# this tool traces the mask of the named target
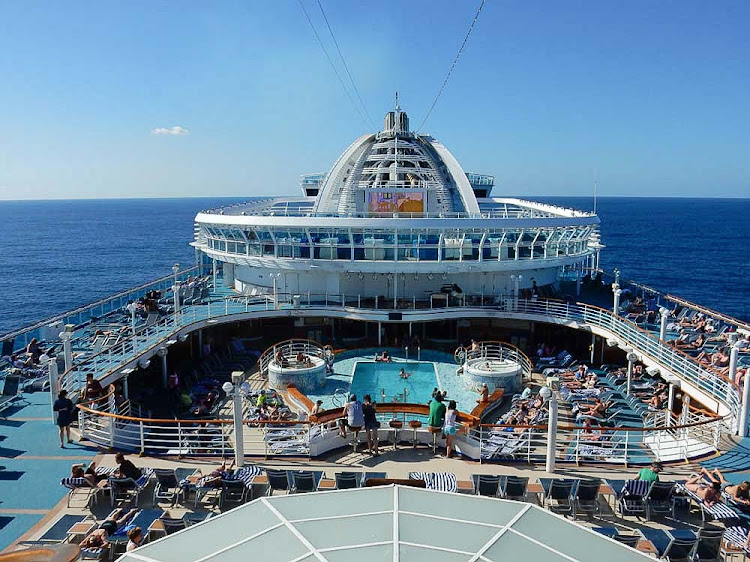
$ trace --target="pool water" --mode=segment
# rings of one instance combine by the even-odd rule
[[[467,387],[464,377],[455,375],[457,366],[452,355],[433,350],[421,350],[421,362],[414,361],[413,356],[407,360],[397,349],[389,349],[393,359],[392,363],[373,362],[373,355],[382,353],[382,349],[361,349],[344,352],[336,356],[335,374],[327,375],[324,386],[306,395],[313,401],[322,400],[324,409],[341,407],[350,393],[354,392],[361,401],[364,394],[370,394],[374,402],[384,402],[381,393],[385,389],[386,402],[391,402],[398,393],[402,396],[398,400],[403,401],[403,390],[407,389],[407,403],[428,403],[433,390],[436,386],[442,391],[447,393],[447,400],[456,400],[459,411],[470,412],[476,405],[476,401],[479,396],[476,389]],[[409,379],[401,379],[398,375],[401,368],[413,373]]]
[[[350,392],[356,394],[360,401],[365,394],[370,394],[373,400],[380,402],[404,402],[404,392],[406,392],[406,403],[424,403],[430,400],[434,388],[440,388],[434,365],[430,363],[420,363],[412,362],[408,363],[396,362],[390,363],[358,361],[355,366]],[[410,376],[405,379],[398,376],[402,368]]]

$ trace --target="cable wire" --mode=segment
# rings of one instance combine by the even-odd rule
[[[365,115],[373,130],[375,127],[371,117],[368,112],[365,104],[354,81],[343,55],[322,5],[321,1],[317,0],[318,5],[330,34],[337,51],[345,69],[355,93],[361,105]]]
[[[304,5],[303,0],[299,0],[299,3],[307,19],[316,38],[341,85],[350,101],[359,115],[363,120],[367,126],[369,126],[365,117],[357,104],[352,97],[329,54],[322,41],[306,9]]]
[[[450,78],[465,47],[476,23],[484,5],[486,0],[482,0],[478,7],[473,20],[468,30],[452,64],[429,110],[417,129],[418,133],[429,117],[444,90],[447,83]]]

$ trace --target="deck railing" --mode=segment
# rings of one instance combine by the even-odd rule
[[[482,361],[501,360],[511,362],[520,365],[522,376],[526,379],[531,377],[533,369],[533,365],[530,359],[517,347],[505,342],[493,341],[483,341],[478,343],[478,349],[466,348],[459,348],[456,353],[459,354],[462,349],[465,356],[464,363],[472,366],[478,363],[480,366]]]
[[[506,317],[558,323],[575,328],[581,325],[598,328],[622,341],[625,346],[632,347],[636,354],[646,357],[670,370],[717,402],[717,409],[723,406],[729,414],[725,421],[731,428],[739,415],[741,398],[737,385],[726,377],[702,365],[692,357],[660,340],[658,336],[607,310],[583,303],[571,303],[553,300],[526,300],[510,297],[494,297],[486,295],[465,295],[461,301],[432,309],[429,301],[411,299],[397,300],[398,310],[406,313],[403,319],[408,320],[408,311],[412,309],[420,322],[443,315],[446,310],[460,309],[463,316],[475,312],[479,316],[490,311]],[[168,315],[155,324],[111,347],[78,362],[60,377],[60,386],[70,392],[81,390],[87,372],[93,372],[98,379],[114,373],[142,356],[152,354],[168,340],[192,325],[199,326],[212,319],[268,312],[288,313],[292,309],[323,309],[326,313],[341,307],[348,313],[367,313],[376,310],[392,310],[393,300],[349,295],[292,295],[278,293],[274,296],[252,297],[232,297],[203,304],[183,306],[180,312]]]
[[[620,427],[586,430],[578,426],[558,426],[554,447],[556,462],[582,464],[647,464],[657,460],[668,462],[695,459],[716,453],[720,442],[722,418],[692,413],[681,420],[667,420],[655,415],[641,427]],[[79,425],[82,437],[107,448],[160,456],[229,456],[234,454],[235,428],[231,419],[154,419],[116,414],[88,406],[79,406]],[[337,424],[340,414],[332,412],[327,418],[317,423],[307,421],[269,422],[245,419],[242,425],[243,449],[247,457],[317,456],[351,444],[353,438],[351,433],[345,439],[339,437]],[[459,449],[464,456],[481,462],[514,461],[544,465],[548,444],[548,426],[474,425],[471,417],[460,419],[457,441]],[[383,444],[397,440],[430,445],[433,440],[427,425],[428,411],[424,404],[378,404],[379,438]],[[411,420],[420,422],[420,427],[410,427]],[[402,424],[397,427],[390,426],[394,419]],[[358,438],[364,443],[364,431]],[[438,445],[443,439],[438,435]]]

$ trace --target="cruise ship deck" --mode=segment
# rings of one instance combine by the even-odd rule
[[[13,553],[19,546],[79,542],[117,505],[140,508],[136,521],[152,542],[122,560],[168,560],[163,551],[217,527],[208,516],[248,502],[217,521],[238,521],[236,513],[273,512],[256,534],[227,538],[226,551],[268,535],[293,536],[295,548],[278,559],[337,560],[353,548],[398,559],[492,560],[504,534],[519,542],[513,551],[521,557],[540,547],[560,559],[586,560],[610,550],[623,560],[646,554],[676,556],[674,549],[710,543],[714,527],[725,547],[742,555],[747,520],[742,504],[705,505],[681,486],[700,468],[719,469],[730,484],[748,480],[748,335],[748,324],[599,269],[599,255],[604,249],[595,214],[492,195],[493,176],[465,172],[442,142],[410,131],[408,117],[397,107],[386,115],[383,131],[361,136],[341,154],[328,173],[303,176],[301,197],[273,199],[200,212],[195,219],[195,264],[133,289],[3,336],[0,546]],[[338,512],[330,518],[373,518],[375,538],[368,542],[358,527],[329,544],[302,530],[318,520],[313,516],[284,517],[286,503],[264,498],[269,489],[330,493],[346,506],[344,479],[352,488],[367,484],[389,486],[367,496],[387,502],[375,513]],[[489,534],[455,549],[409,528],[410,517],[428,517],[459,529],[471,521],[434,511],[441,497],[459,505],[458,496],[440,494],[491,495],[510,518],[479,522]],[[626,482],[652,463],[664,464],[666,516],[645,520],[644,490]],[[372,447],[344,409],[350,394],[374,395],[380,455],[364,451]],[[75,442],[60,446],[53,422],[52,400],[63,390],[76,400]],[[548,508],[568,513],[552,545],[522,530],[524,517],[544,519]],[[113,481],[114,452],[127,453],[143,471],[137,482]],[[444,430],[433,409],[438,396],[457,402],[455,427]],[[71,474],[71,465],[96,463],[96,487]],[[622,548],[610,538],[637,530],[640,553]],[[596,545],[588,554],[565,540],[566,528]],[[123,533],[109,550],[83,553],[99,558],[122,554]],[[236,465],[206,480],[223,458]],[[456,458],[445,458],[446,437],[450,435]],[[412,486],[426,487],[437,494],[413,496]],[[221,559],[222,549],[192,559]],[[599,529],[599,536],[579,530],[578,523]],[[398,504],[416,499],[411,511]],[[529,505],[506,504],[513,497]],[[521,482],[525,493],[510,493]]]

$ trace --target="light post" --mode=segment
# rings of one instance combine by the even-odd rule
[[[274,310],[278,310],[278,301],[277,284],[277,280],[281,274],[279,273],[272,273],[268,275],[272,279],[273,285],[273,300]]]
[[[557,430],[558,412],[558,406],[556,396],[550,387],[545,386],[540,389],[539,393],[542,398],[548,400],[548,410],[549,414],[548,421],[548,437],[546,457],[546,465],[545,470],[549,473],[554,473],[555,469],[556,434]]]
[[[244,466],[244,446],[243,423],[242,398],[239,390],[243,379],[243,372],[239,371],[232,372],[232,382],[225,382],[222,388],[228,395],[232,393],[233,403],[233,420],[235,444],[234,450],[235,452],[235,464],[238,468]]]
[[[133,337],[135,337],[136,331],[136,319],[137,305],[135,302],[131,302],[125,307],[131,315],[131,324]]]
[[[619,309],[620,297],[622,292],[620,288],[619,279],[620,272],[618,268],[615,268],[614,271],[615,276],[615,280],[611,285],[613,293],[614,298],[613,307],[613,312],[615,316],[619,315]]]
[[[668,319],[670,311],[664,307],[660,307],[659,311],[661,320],[660,327],[660,341],[666,341],[666,334]]]
[[[631,390],[632,379],[633,367],[633,363],[638,360],[638,355],[632,351],[627,354],[628,365],[627,370],[627,378],[626,395],[630,396]]]
[[[178,273],[180,268],[180,264],[179,263],[175,263],[172,267],[172,269],[174,277],[174,284],[177,284],[178,280]]]

